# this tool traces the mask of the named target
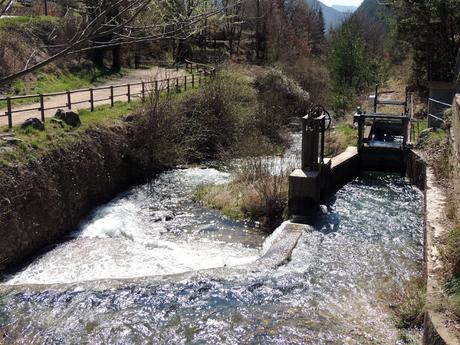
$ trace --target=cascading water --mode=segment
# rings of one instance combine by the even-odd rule
[[[263,252],[264,234],[191,202],[191,193],[198,184],[226,182],[230,175],[211,169],[189,169],[166,172],[150,183],[132,189],[96,211],[69,240],[35,261],[4,284],[0,307],[0,328],[6,342],[41,344],[141,344],[393,344],[397,343],[396,332],[378,298],[387,281],[402,282],[418,271],[423,252],[422,219],[422,194],[397,176],[367,176],[359,178],[346,186],[327,202],[327,210],[314,226],[314,230],[303,234],[288,263],[275,269],[217,276],[196,274],[175,276],[170,279],[152,279],[156,276],[206,268],[238,265],[255,261]],[[142,281],[126,280],[111,283],[110,278],[130,278],[150,275]],[[75,282],[70,285],[31,285]],[[99,281],[90,283],[83,282],[95,279]]]

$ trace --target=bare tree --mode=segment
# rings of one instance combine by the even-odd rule
[[[186,0],[182,1],[158,0],[83,0],[72,11],[68,11],[61,20],[72,20],[75,24],[75,29],[72,37],[62,42],[56,39],[56,44],[47,46],[48,50],[53,51],[52,55],[33,64],[28,64],[22,69],[0,79],[0,86],[8,84],[17,79],[35,71],[59,59],[72,54],[99,49],[114,48],[137,43],[175,38],[181,40],[188,39],[200,30],[206,18],[215,15],[224,10],[214,8],[205,10],[203,6],[203,0]],[[0,0],[2,6],[6,0],[5,0]]]

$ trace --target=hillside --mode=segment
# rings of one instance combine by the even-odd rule
[[[343,20],[349,15],[345,13],[331,7],[327,6],[321,2],[317,0],[306,0],[309,6],[313,7],[314,8],[321,8],[324,16],[326,30],[327,30],[331,27],[334,28],[341,24]]]
[[[351,13],[357,10],[358,7],[352,6],[337,5],[333,5],[332,8],[340,12],[347,13]]]
[[[375,20],[382,21],[383,16],[388,15],[392,12],[384,5],[380,4],[378,0],[364,0],[363,2],[356,11],[356,13],[366,15]]]

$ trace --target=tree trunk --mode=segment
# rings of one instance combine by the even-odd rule
[[[112,72],[113,72],[117,73],[121,71],[122,64],[121,59],[121,46],[117,46],[112,49],[112,55],[113,59],[112,64]]]

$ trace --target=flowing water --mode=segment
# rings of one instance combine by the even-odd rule
[[[30,265],[7,280],[0,291],[0,342],[9,343],[40,344],[368,344],[396,344],[397,336],[380,297],[389,282],[401,283],[419,271],[423,253],[422,216],[422,194],[399,177],[378,175],[361,177],[347,185],[327,201],[327,210],[317,221],[312,231],[304,232],[288,263],[275,269],[217,276],[196,274],[169,276],[178,273],[225,266],[224,272],[234,266],[253,262],[261,256],[265,237],[261,232],[242,223],[229,220],[215,212],[193,203],[190,195],[200,183],[220,183],[229,180],[229,174],[212,169],[194,169],[168,171],[147,184],[133,188],[95,211],[68,240],[34,261]]]

